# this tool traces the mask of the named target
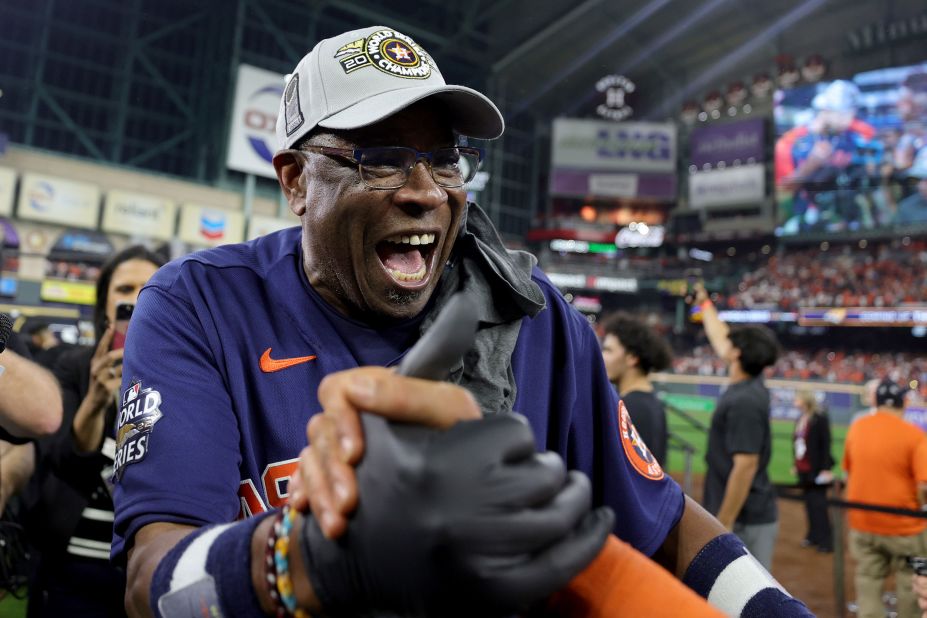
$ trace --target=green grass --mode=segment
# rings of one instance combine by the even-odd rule
[[[8,594],[0,600],[0,618],[25,618],[26,614],[26,599],[17,599]]]
[[[772,456],[769,467],[769,474],[773,483],[790,484],[798,480],[789,472],[793,464],[792,443],[792,433],[795,421],[772,420],[773,442]],[[692,459],[692,469],[695,474],[705,473],[705,452],[707,445],[707,434],[700,431],[672,412],[668,412],[669,431],[692,445],[697,450]],[[837,464],[834,469],[836,473],[842,458],[847,425],[832,425],[832,454]],[[672,448],[672,441],[667,464],[668,471],[672,473],[681,473],[684,469],[684,456],[682,452]],[[711,411],[688,409],[687,413],[706,426],[710,425]]]

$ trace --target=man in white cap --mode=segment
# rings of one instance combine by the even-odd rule
[[[875,128],[856,117],[860,101],[860,89],[851,81],[835,80],[824,87],[813,99],[811,105],[815,111],[813,118],[806,124],[794,127],[780,137],[775,144],[775,171],[777,188],[794,192],[790,207],[794,218],[787,223],[786,228],[811,229],[854,229],[862,224],[863,216],[856,198],[864,179],[876,175],[882,156],[883,145],[875,138]]]
[[[649,454],[607,380],[595,334],[536,267],[532,255],[505,249],[484,211],[466,201],[466,188],[483,156],[461,137],[496,138],[503,130],[503,117],[490,101],[469,87],[446,85],[433,59],[410,36],[377,25],[323,40],[297,65],[286,86],[277,123],[278,151],[273,159],[283,193],[301,225],[250,242],[197,253],[163,267],[140,296],[126,348],[115,474],[114,559],[128,561],[127,606],[132,614],[192,615],[204,607],[226,615],[331,613],[337,615],[511,615],[559,588],[591,561],[609,529],[645,554],[658,554],[671,571],[734,615],[771,602],[778,610],[763,615],[804,615],[735,539],[681,491]],[[392,370],[455,294],[463,292],[476,306],[480,325],[470,351],[450,363],[448,383],[398,377]],[[360,410],[438,428],[411,439],[392,426],[359,420]],[[732,581],[722,575],[734,561],[741,576]]]

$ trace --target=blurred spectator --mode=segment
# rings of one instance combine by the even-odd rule
[[[48,322],[40,321],[28,327],[29,339],[29,345],[34,361],[39,364],[48,369],[52,369],[60,356],[65,352],[74,347],[72,344],[67,344],[60,341],[50,328]]]
[[[113,515],[110,482],[115,451],[116,398],[122,375],[122,349],[111,349],[116,304],[120,302],[134,303],[140,290],[163,262],[162,258],[141,246],[131,246],[113,256],[103,267],[96,285],[96,302],[94,318],[97,347],[80,347],[63,355],[54,368],[64,399],[64,426],[54,437],[37,442],[36,471],[28,490],[35,498],[26,519],[28,532],[41,554],[38,572],[30,587],[28,615],[32,618],[51,616],[124,616],[125,573],[109,562]]]
[[[641,320],[623,314],[615,314],[605,319],[601,325],[605,334],[602,343],[602,351],[609,380],[615,385],[631,417],[633,425],[653,456],[662,467],[666,462],[668,433],[665,408],[654,392],[653,386],[648,377],[651,371],[660,371],[668,367],[671,361],[671,352],[667,343]]]
[[[907,76],[900,89],[897,104],[898,114],[902,121],[903,131],[895,146],[893,154],[893,166],[900,171],[906,170],[913,164],[918,153],[927,147],[927,129],[924,125],[924,120],[927,115],[927,73],[916,72]]]
[[[917,179],[916,192],[900,201],[898,205],[895,222],[899,224],[927,223],[927,148],[922,148],[906,174],[911,177]]]
[[[927,435],[916,426],[903,420],[906,388],[886,379],[876,390],[877,411],[852,423],[846,437],[843,467],[848,474],[847,500],[917,511],[927,504]],[[886,577],[893,572],[895,577],[898,616],[909,618],[920,615],[912,586],[913,572],[905,557],[927,555],[925,532],[927,521],[918,518],[851,509],[848,513],[850,551],[856,561],[855,585],[860,618],[881,618],[886,615],[881,594]]]
[[[809,530],[802,542],[802,546],[816,546],[820,552],[831,552],[833,548],[833,541],[827,505],[827,488],[833,479],[831,469],[835,463],[831,454],[831,437],[829,419],[812,391],[801,391],[796,395],[795,405],[802,412],[796,423],[793,435],[794,468],[803,491]]]
[[[770,330],[759,326],[730,327],[720,319],[702,284],[696,286],[696,301],[701,307],[705,332],[714,351],[728,366],[729,385],[722,394],[712,415],[706,452],[707,471],[705,479],[704,506],[725,526],[739,537],[758,561],[769,570],[778,531],[778,514],[775,491],[768,475],[772,446],[770,415],[770,394],[763,381],[763,370],[775,362],[778,351],[777,341]]]
[[[861,384],[868,380],[879,380],[888,377],[907,383],[917,384],[919,394],[922,399],[927,399],[927,356],[902,353],[871,353],[828,350],[793,350],[782,353],[777,362],[766,374],[770,378],[797,380],[819,380],[836,383]],[[697,346],[687,355],[676,354],[673,363],[673,372],[680,374],[711,376],[725,376],[725,362],[713,356],[708,346]]]

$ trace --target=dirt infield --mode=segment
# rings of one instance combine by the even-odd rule
[[[835,605],[834,582],[834,554],[822,554],[811,548],[803,548],[799,545],[806,532],[806,521],[803,502],[779,499],[780,529],[773,561],[773,574],[791,594],[805,602],[818,618],[841,618],[854,615],[844,610],[841,614]],[[852,564],[849,558],[845,560],[845,594],[848,601],[854,598],[852,579]]]

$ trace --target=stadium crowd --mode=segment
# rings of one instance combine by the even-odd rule
[[[789,311],[804,307],[890,307],[921,302],[927,297],[927,242],[917,241],[907,244],[880,245],[871,251],[852,250],[848,247],[840,251],[815,249],[795,250],[770,257],[767,263],[744,275],[738,284],[736,292],[717,299],[718,304],[730,309],[770,308]]]
[[[802,350],[791,349],[783,352],[774,366],[767,370],[767,378],[803,380],[821,380],[830,382],[860,384],[868,380],[887,378],[906,383],[916,381],[921,395],[927,398],[927,359],[922,355],[899,353],[876,353],[823,350]],[[672,371],[678,374],[709,376],[726,376],[725,362],[716,356],[708,345],[695,346],[688,354],[680,354],[674,357]]]

